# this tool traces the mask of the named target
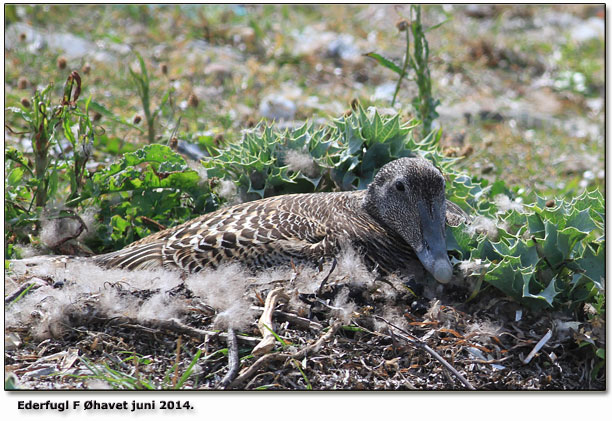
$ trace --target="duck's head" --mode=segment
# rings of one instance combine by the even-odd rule
[[[448,283],[452,276],[452,266],[448,257],[445,236],[446,211],[445,182],[441,172],[428,161],[420,158],[402,158],[391,162],[382,167],[368,187],[365,203],[366,210],[377,220],[401,236],[414,250],[423,266],[441,283]]]

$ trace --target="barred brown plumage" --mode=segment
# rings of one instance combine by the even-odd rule
[[[452,268],[446,252],[445,233],[445,221],[454,225],[469,218],[459,207],[444,199],[445,185],[443,175],[430,162],[419,158],[401,158],[384,165],[366,190],[346,192],[283,195],[240,204],[203,215],[176,227],[159,232],[134,243],[121,250],[94,257],[96,263],[107,268],[144,269],[161,268],[182,270],[191,273],[232,261],[240,262],[253,269],[295,263],[316,263],[326,258],[331,258],[344,248],[353,247],[361,254],[370,268],[380,270],[384,273],[400,272],[417,259],[439,282],[448,282],[452,275]]]

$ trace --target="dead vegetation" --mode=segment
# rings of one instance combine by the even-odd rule
[[[105,271],[85,262],[40,263],[35,266],[13,267],[7,281],[7,291],[18,291],[6,297],[5,369],[12,374],[16,387],[26,389],[154,389],[388,390],[604,390],[603,372],[596,377],[592,361],[582,359],[586,352],[575,344],[603,336],[603,327],[587,322],[565,322],[563,314],[521,312],[520,306],[490,290],[482,292],[473,301],[467,301],[470,292],[462,280],[444,287],[433,282],[376,279],[365,270],[354,254],[348,253],[335,262],[316,269],[299,267],[250,275],[236,265],[182,279],[177,273]]]

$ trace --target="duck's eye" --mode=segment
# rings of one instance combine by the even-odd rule
[[[405,189],[405,188],[404,184],[400,181],[396,181],[395,186],[395,188],[399,191],[404,191]]]

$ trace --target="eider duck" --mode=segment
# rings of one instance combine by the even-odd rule
[[[420,158],[400,158],[382,167],[366,190],[330,193],[294,194],[272,197],[228,207],[206,214],[175,227],[153,234],[118,251],[93,257],[97,264],[106,268],[143,269],[166,268],[192,273],[233,261],[240,262],[255,270],[272,266],[305,263],[318,263],[339,253],[344,247],[352,247],[362,255],[368,267],[386,274],[400,273],[417,260],[440,283],[450,282],[453,270],[447,252],[445,237],[445,222],[455,225],[468,218],[459,207],[445,199],[445,181],[440,171],[427,160]]]

